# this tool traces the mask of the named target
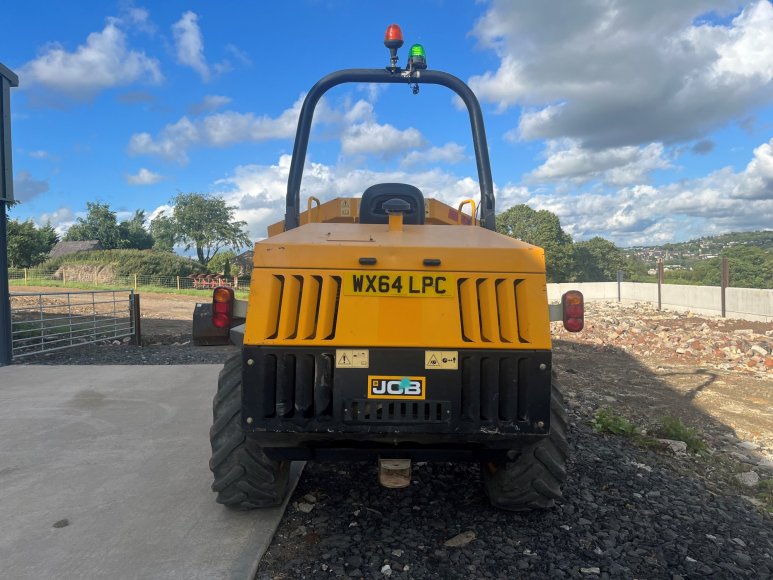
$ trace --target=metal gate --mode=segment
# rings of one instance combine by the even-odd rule
[[[11,314],[12,358],[18,358],[88,344],[131,337],[136,334],[136,320],[140,314],[133,311],[139,307],[133,290],[97,290],[89,291],[38,293],[14,293],[10,294]]]

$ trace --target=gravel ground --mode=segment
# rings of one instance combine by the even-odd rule
[[[596,433],[588,426],[590,418],[570,408],[571,459],[564,501],[554,510],[539,513],[515,514],[494,510],[484,497],[477,465],[428,463],[414,465],[412,485],[404,490],[387,490],[378,484],[375,464],[308,464],[277,534],[259,569],[258,579],[326,577],[405,578],[509,578],[532,577],[579,578],[764,578],[773,577],[773,528],[771,516],[748,502],[719,477],[706,478],[704,473],[717,467],[707,458],[680,457],[635,446],[625,439]],[[474,538],[461,547],[448,547],[444,543],[461,534],[460,542]]]

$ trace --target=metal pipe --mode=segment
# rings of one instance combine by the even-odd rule
[[[492,178],[484,125],[480,106],[474,93],[462,80],[448,73],[432,70],[414,71],[411,75],[400,69],[393,71],[386,69],[346,69],[329,74],[316,83],[306,96],[300,113],[289,174],[286,202],[285,231],[300,226],[300,188],[314,111],[319,100],[329,89],[344,83],[425,84],[434,84],[444,86],[455,92],[466,105],[469,113],[481,195],[481,225],[491,230],[495,230],[495,203]]]

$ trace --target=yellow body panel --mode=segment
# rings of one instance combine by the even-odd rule
[[[359,210],[360,198],[335,198],[319,205],[313,205],[310,211],[308,209],[300,213],[300,224],[315,223],[357,223],[359,219]],[[458,210],[440,201],[433,199],[425,199],[425,223],[432,225],[450,225],[457,224],[458,219]],[[271,237],[284,232],[284,219],[268,226],[268,236]],[[471,225],[473,219],[469,214],[462,212],[461,221],[462,225]]]
[[[248,345],[296,346],[515,349],[547,349],[551,348],[543,250],[476,226],[405,225],[401,231],[390,231],[386,224],[310,223],[256,243],[244,342]],[[385,293],[370,295],[352,292],[352,276],[367,274],[406,277],[401,280],[443,277],[443,284],[436,287],[453,290],[448,296],[432,292],[421,298]],[[441,261],[438,266],[424,266],[425,259]],[[375,263],[363,266],[362,258]]]

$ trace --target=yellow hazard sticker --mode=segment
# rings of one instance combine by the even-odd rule
[[[336,349],[335,364],[336,368],[369,368],[369,350]]]
[[[425,369],[430,370],[458,370],[458,351],[425,351]]]

